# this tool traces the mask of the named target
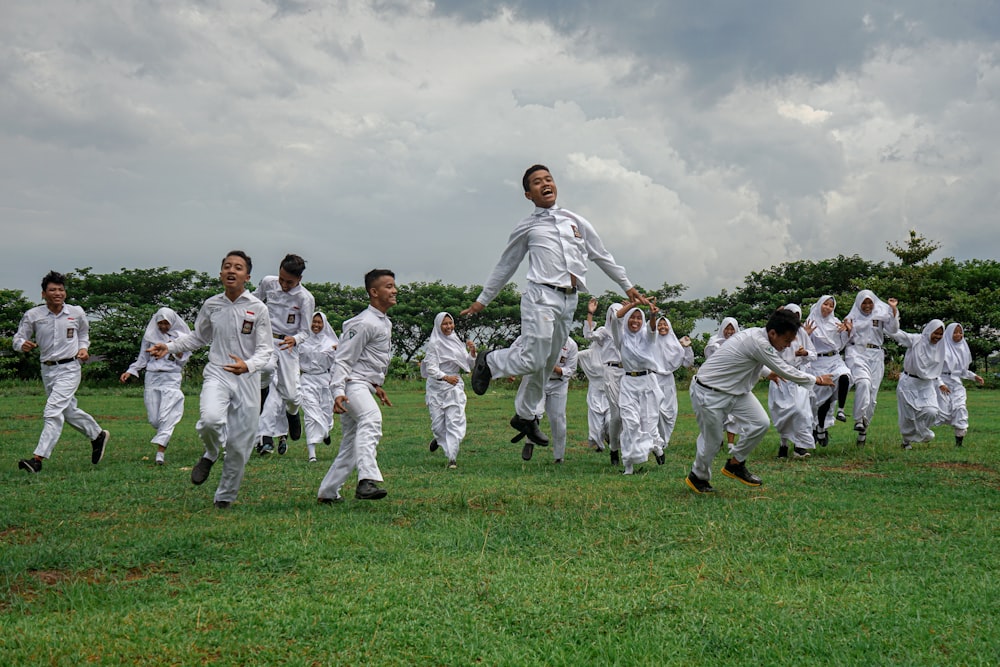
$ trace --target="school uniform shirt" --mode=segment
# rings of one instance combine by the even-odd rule
[[[898,312],[893,314],[891,307],[884,303],[870,290],[862,290],[856,297],[854,305],[846,318],[852,322],[852,328],[849,345],[859,348],[873,349],[882,347],[885,334],[894,334],[899,331],[899,323]],[[861,310],[861,304],[866,298],[871,299],[874,305],[871,314],[865,315]]]
[[[603,391],[605,379],[604,366],[603,362],[600,356],[600,350],[596,348],[591,348],[578,351],[577,359],[579,368],[582,369],[589,383],[588,388],[592,388],[596,391]]]
[[[64,303],[61,311],[57,314],[50,311],[46,305],[31,308],[25,313],[13,338],[13,350],[20,351],[25,342],[32,340],[37,344],[41,363],[75,358],[80,349],[89,349],[89,324],[84,310],[80,307]]]
[[[548,384],[552,385],[561,384],[568,384],[570,380],[577,371],[579,351],[577,343],[572,338],[568,338],[565,345],[561,349],[559,358],[556,364],[563,372],[558,374],[553,371],[548,380]]]
[[[155,358],[148,352],[149,348],[158,343],[168,344],[181,336],[191,333],[190,328],[176,312],[169,308],[164,307],[159,309],[147,323],[138,357],[127,369],[128,374],[138,377],[140,370],[145,369],[149,372],[181,373],[190,356],[182,353],[170,354],[160,359]],[[166,333],[159,331],[158,323],[164,320],[170,322],[170,327]]]
[[[259,298],[268,306],[273,334],[283,337],[288,336],[295,338],[297,346],[302,343],[311,335],[311,319],[315,309],[315,301],[313,295],[300,284],[285,292],[281,288],[277,276],[270,275],[263,278],[254,293]]]
[[[785,362],[771,344],[764,328],[756,327],[743,330],[731,336],[700,368],[695,380],[703,386],[726,394],[739,395],[750,392],[761,376],[763,368],[767,368],[786,380],[801,385],[810,385],[815,383],[816,377],[793,367]]]
[[[462,371],[469,372],[475,359],[468,350],[465,343],[459,339],[455,331],[446,336],[441,330],[441,324],[445,317],[452,317],[448,312],[441,312],[436,315],[431,334],[429,338],[422,371],[429,380],[443,381],[444,376],[460,376]]]
[[[299,354],[300,373],[307,375],[322,375],[330,372],[334,362],[339,339],[330,325],[326,316],[320,312],[315,312],[312,316],[319,315],[323,322],[323,327],[320,333],[312,335],[302,343]]]
[[[198,312],[193,333],[182,336],[167,345],[169,353],[189,352],[209,344],[208,360],[210,364],[220,367],[232,364],[231,354],[245,361],[249,373],[257,372],[269,363],[274,351],[272,330],[267,306],[258,298],[249,292],[245,291],[232,301],[223,293],[208,298]]]
[[[380,387],[384,382],[391,358],[391,322],[386,314],[369,305],[358,315],[344,322],[343,328],[334,366],[333,378],[331,383],[334,397],[345,396],[345,388],[348,381],[365,381],[373,387]]]
[[[953,339],[954,333],[961,325],[957,323],[950,323],[946,328],[944,337],[941,343],[945,343],[945,360],[942,374],[954,379],[960,383],[962,379],[975,380],[977,376],[970,368],[972,362],[971,351],[965,338],[956,344]]]
[[[549,209],[536,207],[534,213],[520,221],[512,232],[498,262],[476,300],[484,306],[491,302],[510,280],[527,253],[529,257],[527,280],[537,284],[570,288],[574,283],[579,290],[586,291],[587,259],[593,261],[626,292],[633,287],[624,268],[616,263],[611,253],[607,251],[593,226],[584,218],[566,209],[555,206]]]
[[[833,312],[825,318],[822,313],[822,305],[829,300],[833,300],[836,309],[836,299],[830,295],[822,295],[811,308],[807,321],[812,323],[815,328],[810,337],[816,353],[824,357],[832,357],[840,353],[848,342],[849,334],[845,331],[840,330],[841,321]]]
[[[667,334],[661,335],[657,330],[653,351],[655,372],[660,375],[669,375],[680,368],[692,366],[694,361],[693,351],[690,346],[684,347],[678,339],[671,322],[666,316],[658,314],[654,321],[664,320],[669,328]]]
[[[903,371],[912,378],[937,381],[944,369],[946,350],[943,338],[936,343],[932,343],[930,337],[932,333],[938,329],[943,329],[944,325],[941,320],[935,319],[927,323],[920,334],[912,334],[905,332],[898,332],[892,336],[900,344],[907,348],[904,358]]]

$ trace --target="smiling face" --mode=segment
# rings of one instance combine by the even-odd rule
[[[170,330],[170,322],[167,320],[161,320],[157,322],[157,327],[160,332],[164,334],[168,333]]]
[[[659,335],[667,335],[670,331],[670,326],[667,320],[661,318],[656,322],[657,331]]]
[[[956,326],[953,332],[952,337],[953,342],[960,343],[964,338],[964,333],[963,329],[960,325]]]
[[[319,334],[323,329],[323,319],[319,314],[315,314],[312,319],[310,328],[313,334]]]
[[[735,332],[735,328],[732,324],[728,324],[723,331],[723,336],[727,339],[732,336]]]
[[[641,312],[635,310],[628,318],[628,327],[631,332],[637,332],[641,329],[643,321],[643,317]]]
[[[447,336],[451,335],[454,331],[455,327],[454,321],[450,315],[443,318],[440,327],[441,331],[443,335]]]
[[[774,349],[780,351],[789,347],[796,338],[797,332],[793,331],[787,332],[783,334],[779,334],[773,330],[768,330],[767,332],[769,341]]]
[[[282,268],[279,268],[278,277],[278,283],[283,292],[287,292],[297,286],[301,283],[302,278],[294,275],[286,271]]]
[[[230,296],[235,295],[237,296],[243,292],[246,283],[250,278],[250,274],[245,260],[241,257],[237,255],[228,255],[223,261],[220,273],[220,279],[226,291]]]
[[[932,344],[937,344],[944,336],[944,327],[942,326],[932,331],[929,337]]]
[[[832,298],[828,299],[821,304],[821,313],[824,318],[829,317],[834,311],[835,307],[835,303]]]
[[[377,278],[368,291],[371,305],[380,311],[385,312],[397,302],[397,289],[394,277],[386,275]]]
[[[45,288],[42,293],[42,297],[47,307],[53,312],[57,313],[61,311],[66,298],[66,290],[64,285],[60,283],[50,282]]]
[[[865,298],[860,305],[859,309],[863,314],[867,316],[871,314],[874,308],[874,304],[871,298]]]
[[[542,169],[531,173],[528,179],[528,189],[525,193],[526,198],[530,200],[537,206],[541,208],[550,208],[556,204],[557,189],[552,176],[547,170]]]

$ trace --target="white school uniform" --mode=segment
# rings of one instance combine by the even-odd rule
[[[838,381],[841,376],[847,376],[852,383],[853,377],[849,368],[845,362],[842,353],[849,340],[849,332],[840,330],[841,320],[832,313],[825,318],[822,313],[822,305],[828,300],[832,300],[836,309],[836,299],[830,295],[823,295],[812,305],[807,319],[815,328],[809,337],[816,356],[811,362],[808,370],[817,375],[829,374],[833,381],[833,386],[822,386],[816,385],[812,387],[813,423],[823,429],[829,428],[834,424],[836,412],[832,408],[832,402],[837,400]],[[818,423],[818,413],[821,407],[830,403],[823,425]]]
[[[313,316],[318,315],[322,318],[323,328],[320,333],[311,335],[299,347],[299,364],[301,372],[300,391],[306,441],[308,445],[317,445],[328,437],[333,425],[333,399],[331,387],[333,365],[339,340],[324,314],[316,311]]]
[[[621,458],[628,473],[631,465],[640,464],[648,460],[650,453],[662,454],[662,447],[658,429],[661,394],[659,384],[656,379],[654,354],[655,340],[659,335],[648,326],[643,310],[633,307],[618,323],[619,348],[623,366],[623,376],[621,382],[620,405],[622,425],[621,442]],[[642,323],[638,331],[630,331],[627,321],[635,312],[642,316]]]
[[[515,412],[527,420],[543,398],[545,383],[569,334],[577,304],[577,290],[586,290],[587,259],[593,261],[626,292],[633,287],[624,270],[605,248],[597,232],[585,218],[557,206],[548,209],[538,208],[515,227],[501,256],[477,300],[485,307],[508,282],[526,255],[528,259],[527,286],[521,297],[521,344],[490,352],[487,360],[493,378],[522,376],[515,402]]]
[[[946,328],[944,338],[941,342],[945,345],[945,361],[940,380],[949,388],[950,393],[938,392],[940,414],[938,423],[953,426],[956,436],[966,436],[969,424],[969,415],[967,407],[967,393],[962,380],[976,381],[978,375],[969,368],[972,362],[971,351],[964,337],[958,344],[953,341],[954,332],[962,326],[958,323],[950,323]]]
[[[377,462],[377,447],[382,435],[382,416],[374,391],[384,383],[391,358],[391,322],[385,313],[369,306],[358,315],[344,322],[333,371],[332,388],[334,399],[341,395],[347,398],[346,411],[341,417],[342,437],[338,453],[320,485],[318,498],[340,498],[340,491],[348,476],[357,468],[359,480],[384,481]]]
[[[681,345],[670,321],[665,315],[658,314],[655,319],[658,324],[659,319],[665,320],[669,329],[663,336],[657,332],[654,346],[655,376],[661,392],[659,408],[658,430],[662,447],[668,447],[676,422],[678,411],[676,385],[673,373],[681,367],[693,367],[694,357],[692,348]]]
[[[857,296],[853,306],[846,319],[851,321],[852,327],[845,353],[845,361],[851,372],[855,385],[853,416],[855,423],[861,423],[866,429],[873,416],[877,403],[877,395],[884,376],[884,353],[882,348],[885,334],[893,334],[899,331],[898,313],[893,316],[892,309],[869,290],[862,290]],[[867,297],[873,301],[874,307],[870,315],[865,315],[860,309],[861,304]]]
[[[731,317],[725,317],[721,322],[715,334],[712,335],[707,342],[704,351],[704,356],[706,361],[728,340],[725,335],[725,329],[731,325],[734,329],[734,335],[741,330],[740,326],[735,318]],[[742,430],[741,425],[737,423],[736,418],[732,415],[727,415],[725,423],[725,431],[737,435],[742,434]]]
[[[41,375],[47,399],[43,413],[43,427],[34,454],[45,459],[49,458],[61,434],[64,423],[68,424],[91,440],[97,438],[102,429],[91,415],[78,408],[75,393],[81,381],[81,366],[76,356],[80,349],[89,349],[89,324],[84,310],[77,306],[64,303],[59,314],[53,313],[44,305],[29,309],[22,318],[12,341],[13,349],[20,352],[25,342],[33,340],[38,346],[41,364]]]
[[[794,447],[800,449],[815,449],[815,442],[813,436],[813,408],[812,393],[809,387],[785,381],[769,382],[768,405],[772,422],[781,437],[782,445],[786,441],[791,442]],[[805,329],[800,328],[792,344],[778,353],[789,366],[802,370],[810,369],[817,357],[811,341],[811,336],[806,333]],[[795,304],[787,304],[784,309],[796,312],[801,316],[801,308]],[[800,349],[805,351],[805,355],[796,354]]]
[[[274,352],[273,337],[267,306],[251,293],[245,291],[232,301],[223,293],[208,298],[198,312],[193,333],[181,336],[167,345],[168,352],[174,354],[192,351],[209,344],[208,362],[203,371],[204,380],[200,398],[200,415],[196,429],[205,447],[204,457],[215,462],[225,449],[224,465],[214,501],[235,502],[242,481],[246,462],[254,446],[260,403],[260,370],[271,361]],[[248,372],[238,375],[224,370],[224,366],[233,364],[230,354],[245,361]]]
[[[769,416],[751,391],[766,367],[787,381],[806,386],[815,383],[815,376],[789,366],[771,345],[765,328],[749,328],[731,336],[700,368],[690,387],[691,400],[700,431],[697,441],[697,452],[692,468],[694,475],[703,480],[711,480],[711,465],[721,446],[726,415],[732,414],[741,425],[743,432],[729,452],[739,461],[745,461],[764,437],[770,425]]]
[[[894,333],[891,337],[906,348],[902,371],[897,386],[898,423],[903,443],[929,442],[936,436],[930,428],[937,423],[939,415],[938,397],[942,383],[940,377],[944,367],[946,351],[944,341],[931,342],[930,335],[938,329],[944,329],[943,321],[935,319],[929,322],[918,335],[901,331]]]
[[[567,439],[567,424],[566,407],[570,380],[576,371],[578,363],[578,344],[571,338],[566,339],[554,368],[560,368],[563,373],[559,374],[553,370],[546,383],[544,390],[544,399],[538,407],[534,416],[540,419],[543,413],[548,415],[551,432],[550,443],[554,460],[560,461],[564,459]]]
[[[583,335],[599,352],[604,368],[604,391],[608,404],[608,417],[607,426],[610,451],[619,451],[622,428],[620,408],[620,390],[623,371],[620,353],[616,337],[613,332],[618,331],[617,313],[622,307],[620,303],[614,303],[606,310],[605,325],[595,328],[585,321],[583,328]]]
[[[588,442],[598,450],[604,450],[604,442],[607,435],[610,408],[608,399],[605,391],[605,367],[601,358],[599,348],[594,347],[578,351],[578,365],[583,371],[588,381],[587,399],[588,413]]]
[[[422,368],[426,378],[426,402],[431,420],[431,431],[449,462],[457,460],[461,441],[465,438],[467,425],[465,410],[467,402],[464,380],[461,373],[470,371],[475,358],[453,330],[447,337],[441,330],[441,325],[446,316],[454,319],[447,311],[436,314],[432,332],[427,344]],[[460,380],[454,386],[442,378],[455,375]]]
[[[184,405],[184,395],[181,389],[182,371],[190,356],[182,353],[168,355],[159,360],[151,356],[147,349],[158,343],[168,344],[182,335],[189,334],[191,329],[176,312],[169,308],[159,308],[147,325],[137,358],[127,369],[128,374],[138,377],[141,370],[145,369],[144,390],[144,402],[149,423],[156,431],[151,443],[164,447],[168,445],[174,429],[183,417]],[[165,320],[171,324],[166,334],[159,330],[158,323]]]

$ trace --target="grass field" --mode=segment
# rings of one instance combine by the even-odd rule
[[[765,483],[755,490],[717,474],[715,497],[695,496],[683,485],[694,450],[695,424],[686,394],[681,391],[681,416],[664,466],[645,465],[643,474],[627,478],[586,446],[585,389],[570,391],[570,442],[565,463],[557,467],[544,447],[526,464],[509,441],[513,392],[506,385],[468,401],[469,431],[455,471],[446,470],[443,454],[426,451],[430,435],[421,384],[390,384],[379,459],[390,495],[383,501],[317,505],[316,490],[337,449],[320,446],[320,464],[307,464],[304,445],[294,442],[286,456],[251,459],[238,502],[226,512],[211,506],[219,470],[201,488],[190,485],[190,468],[202,452],[193,427],[198,412],[195,386],[162,468],[155,466],[139,387],[80,390],[79,402],[113,433],[104,462],[92,467],[86,439],[69,429],[39,475],[16,470],[17,459],[30,455],[41,427],[42,389],[33,383],[0,387],[0,432],[2,436],[0,527],[0,665],[851,665],[1000,665],[1000,393],[969,390],[972,430],[960,450],[945,427],[933,443],[900,450],[894,392],[883,391],[866,449],[857,450],[849,425],[837,424],[829,446],[805,461],[776,461],[777,437],[773,429],[748,465]]]

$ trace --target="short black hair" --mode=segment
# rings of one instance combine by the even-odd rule
[[[245,261],[247,268],[248,274],[252,273],[252,261],[245,251],[241,250],[230,250],[225,256],[222,261],[222,265],[226,262],[224,260],[230,256],[235,256],[239,257]]]
[[[365,278],[365,289],[367,293],[378,279],[384,276],[395,278],[394,272],[388,269],[374,269],[366,273]]]
[[[792,332],[797,332],[801,326],[800,319],[794,311],[779,308],[772,313],[764,328],[769,331],[773,330],[777,335],[783,335]]]
[[[529,178],[534,172],[543,170],[550,171],[545,165],[539,164],[534,164],[526,170],[522,179],[523,188],[525,192],[529,192]]]
[[[306,266],[305,260],[301,257],[295,254],[287,254],[281,262],[279,268],[296,277],[301,278]]]
[[[64,274],[51,270],[42,278],[41,285],[43,293],[49,284],[55,284],[65,286],[66,282],[66,278]]]

